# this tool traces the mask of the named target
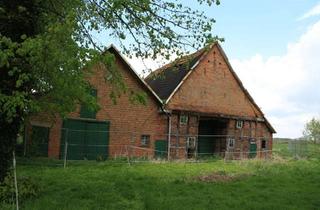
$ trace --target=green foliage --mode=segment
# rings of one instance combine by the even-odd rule
[[[308,122],[306,123],[305,128],[303,132],[303,135],[309,140],[313,141],[315,143],[320,142],[320,119],[313,118]]]
[[[146,105],[147,103],[147,94],[144,92],[137,92],[131,91],[130,94],[129,99],[131,103],[136,104],[141,104]]]
[[[18,110],[27,113],[39,112],[44,110],[64,115],[74,110],[77,103],[87,103],[94,107],[93,99],[88,96],[85,91],[86,87],[85,75],[90,73],[87,67],[91,67],[99,61],[107,66],[106,80],[114,85],[114,91],[110,96],[115,99],[122,93],[127,92],[127,88],[123,82],[113,63],[114,59],[109,53],[103,53],[103,47],[98,45],[91,35],[91,31],[98,31],[107,30],[113,36],[119,39],[125,53],[130,56],[156,57],[160,55],[167,57],[174,53],[181,56],[187,45],[194,48],[201,47],[211,36],[211,29],[214,21],[209,19],[202,13],[181,4],[163,1],[147,1],[143,0],[135,1],[124,0],[100,1],[93,0],[89,1],[74,0],[70,1],[57,1],[44,0],[40,1],[5,1],[1,7],[0,19],[1,23],[11,21],[14,25],[5,25],[0,28],[0,66],[7,82],[1,87],[0,98],[0,109],[7,121],[20,114]],[[205,1],[199,0],[200,4],[205,2],[209,5],[217,1]],[[141,93],[134,98],[141,102]],[[126,46],[126,40],[135,40]],[[19,24],[24,27],[18,34]],[[13,15],[12,20],[9,14]]]
[[[208,18],[201,12],[179,3],[165,0],[56,0],[3,0],[0,4],[0,131],[0,140],[2,144],[0,148],[0,181],[3,179],[9,164],[17,133],[25,118],[35,113],[45,112],[54,116],[59,113],[63,117],[75,109],[77,104],[83,104],[95,110],[99,108],[95,99],[86,90],[90,86],[86,80],[91,73],[92,65],[104,65],[106,82],[111,83],[113,88],[110,96],[114,102],[122,94],[131,92],[124,83],[114,63],[114,57],[104,49],[92,35],[93,32],[107,31],[111,37],[118,39],[123,50],[128,56],[139,56],[144,58],[162,56],[169,58],[171,54],[181,55],[188,49],[201,47],[206,43],[213,40],[211,33],[214,20]],[[140,93],[135,93],[130,96],[130,101],[145,103],[144,95]],[[208,0],[198,0],[199,3],[211,5],[220,1]]]
[[[18,183],[19,200],[20,204],[29,199],[34,198],[38,196],[40,191],[39,185],[32,179],[29,177],[19,177],[17,181]],[[15,195],[14,180],[12,175],[8,175],[0,185],[0,199],[1,203],[11,203],[15,202]]]

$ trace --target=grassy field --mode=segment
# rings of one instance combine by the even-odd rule
[[[65,169],[50,163],[62,163],[49,161],[45,165],[42,160],[35,164],[18,166],[18,176],[28,176],[37,181],[40,187],[40,195],[36,198],[30,199],[21,204],[22,209],[137,209],[263,209],[320,209],[320,161],[317,157],[306,160],[283,159],[279,157],[271,161],[240,161],[225,163],[221,160],[215,160],[205,163],[140,163],[129,166],[123,162],[73,162]],[[12,210],[12,205],[6,207]]]

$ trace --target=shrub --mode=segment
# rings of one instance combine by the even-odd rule
[[[40,189],[37,183],[33,180],[28,177],[19,177],[17,181],[18,182],[19,200],[21,203],[27,199],[35,197],[37,197],[39,193]],[[9,174],[0,185],[0,201],[3,203],[8,203],[12,202],[15,197],[15,191],[13,175]]]

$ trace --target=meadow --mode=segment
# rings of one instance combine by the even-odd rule
[[[311,209],[320,209],[320,160],[315,152],[312,157],[297,160],[289,156],[285,157],[275,154],[273,160],[252,160],[225,162],[219,159],[214,159],[199,163],[173,162],[154,162],[136,163],[129,165],[124,161],[109,161],[101,162],[91,161],[69,162],[68,167],[64,169],[59,161],[45,160],[20,161],[17,172],[19,177],[29,177],[39,185],[39,191],[36,197],[25,200],[21,204],[21,209],[109,209],[247,209]],[[1,209],[13,209],[13,204],[4,204]],[[286,155],[285,146],[281,145],[277,147]],[[314,152],[320,151],[318,146]]]

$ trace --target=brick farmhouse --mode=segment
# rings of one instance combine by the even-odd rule
[[[272,145],[272,136],[275,131],[246,89],[232,68],[224,52],[219,44],[215,43],[194,53],[176,60],[153,72],[144,79],[139,76],[115,47],[111,45],[107,50],[115,56],[116,65],[121,76],[129,91],[121,95],[114,104],[110,97],[112,86],[105,81],[105,66],[98,64],[93,68],[93,74],[87,79],[92,87],[92,94],[96,97],[101,109],[95,113],[79,105],[76,111],[69,114],[66,120],[56,115],[53,119],[44,115],[31,116],[26,127],[26,152],[37,142],[36,148],[37,154],[55,158],[63,158],[65,153],[69,159],[83,159],[112,158],[126,155],[153,158],[193,158],[198,156],[215,155],[236,159],[241,158],[266,157],[271,155]],[[145,92],[147,104],[131,103],[130,99],[133,92]]]

